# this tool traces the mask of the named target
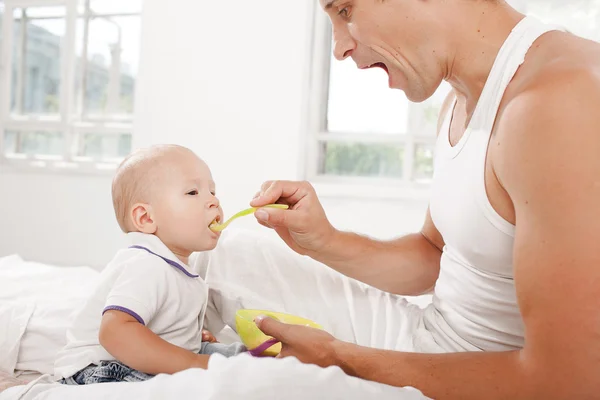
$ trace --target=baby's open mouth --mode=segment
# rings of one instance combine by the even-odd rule
[[[220,224],[221,220],[221,218],[222,217],[218,216],[209,224],[209,227],[214,226]]]

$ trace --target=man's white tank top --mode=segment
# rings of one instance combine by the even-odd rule
[[[449,139],[449,130],[453,106],[448,113],[438,138],[435,150],[435,170],[432,187],[430,209],[433,222],[443,237],[445,244],[441,260],[440,273],[435,289],[432,305],[425,311],[424,320],[425,328],[431,332],[437,344],[447,351],[501,351],[522,348],[524,344],[524,326],[517,302],[513,266],[513,249],[515,226],[505,220],[493,209],[486,194],[484,174],[487,149],[498,110],[505,91],[534,41],[546,32],[563,28],[544,24],[532,17],[525,17],[512,31],[500,50],[465,133],[456,145],[451,146]]]

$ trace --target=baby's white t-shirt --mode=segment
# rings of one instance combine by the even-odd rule
[[[100,344],[98,336],[103,313],[108,310],[116,310],[127,313],[167,342],[196,353],[200,350],[202,336],[201,332],[208,298],[208,286],[191,268],[177,259],[158,237],[137,232],[128,234],[131,246],[118,252],[113,259],[100,274],[98,283],[88,299],[76,311],[73,322],[67,333],[67,345],[58,353],[54,373],[56,379],[67,378],[91,364],[98,365],[102,361],[115,360]]]

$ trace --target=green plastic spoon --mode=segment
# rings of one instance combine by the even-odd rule
[[[288,209],[289,207],[288,205],[280,204],[271,204],[261,207],[253,207],[239,212],[234,215],[225,222],[221,224],[216,223],[212,223],[209,227],[212,231],[216,232],[220,232],[224,230],[232,221],[240,217],[248,215],[253,214],[257,209],[265,207],[269,208]]]

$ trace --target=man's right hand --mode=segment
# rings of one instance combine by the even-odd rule
[[[265,205],[277,203],[289,205],[289,210],[270,208],[263,208],[256,211],[255,216],[261,225],[274,229],[277,233],[288,246],[299,254],[311,256],[324,250],[334,238],[337,231],[330,223],[312,185],[307,182],[283,181],[268,181],[263,184],[260,191],[250,203],[251,207],[261,207]]]
[[[253,208],[275,203],[286,204],[291,207],[287,210],[268,208],[256,210],[255,215],[260,224],[275,230],[288,246],[298,253],[312,258],[347,276],[388,292],[397,294],[414,296],[430,291],[438,278],[443,241],[435,228],[428,212],[423,232],[388,241],[380,241],[348,232],[340,232],[330,224],[312,186],[306,182],[274,181],[264,183],[261,190],[250,203]]]

